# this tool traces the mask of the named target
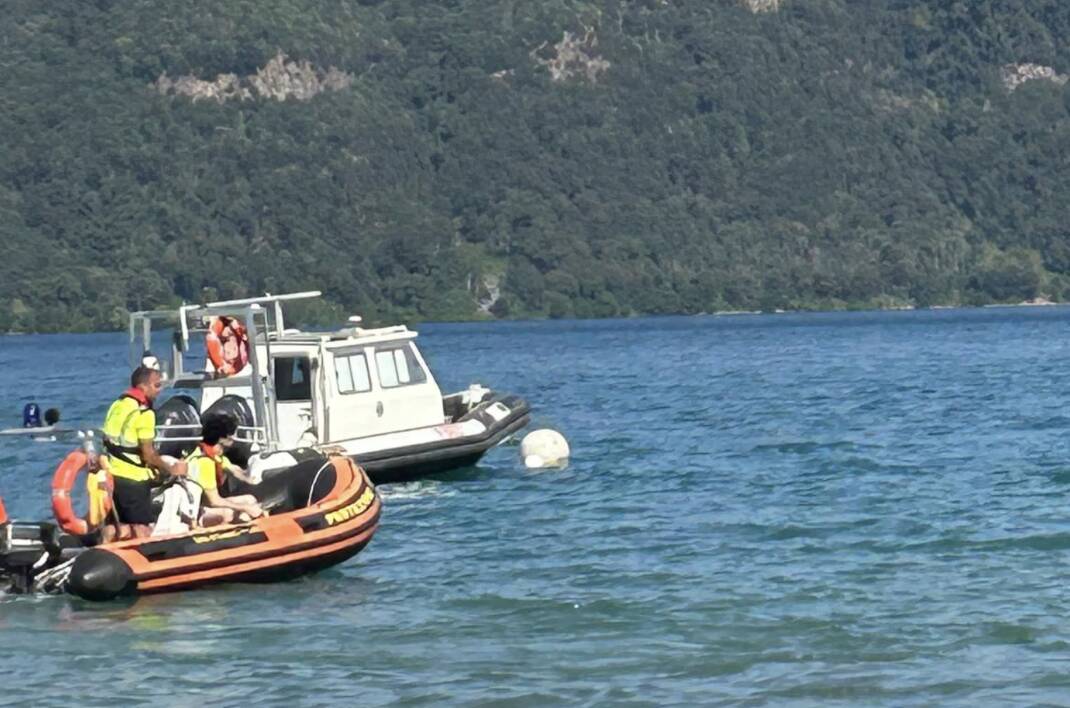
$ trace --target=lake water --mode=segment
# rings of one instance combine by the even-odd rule
[[[1070,695],[1070,570],[1070,446],[1068,440],[1070,308],[708,317],[424,326],[421,343],[445,390],[476,382],[523,395],[534,405],[534,427],[555,427],[568,436],[575,456],[566,470],[525,471],[515,444],[493,450],[480,465],[431,481],[385,488],[381,529],[364,553],[336,568],[296,582],[262,586],[236,585],[99,606],[64,597],[0,599],[0,703],[70,704],[249,705],[252,701],[322,705],[859,705],[950,705],[1064,703]],[[0,428],[16,424],[26,400],[62,408],[65,421],[99,422],[126,375],[125,338],[109,335],[0,337]],[[0,437],[0,490],[12,517],[45,518],[49,478],[66,445]]]

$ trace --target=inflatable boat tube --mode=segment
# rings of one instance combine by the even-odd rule
[[[345,456],[321,457],[302,461],[245,490],[254,494],[271,515],[250,522],[199,529],[184,534],[115,542],[87,549],[74,560],[67,587],[69,592],[88,600],[100,601],[122,596],[175,591],[221,582],[267,582],[284,580],[340,563],[362,550],[370,541],[379,523],[380,497],[362,470]]]

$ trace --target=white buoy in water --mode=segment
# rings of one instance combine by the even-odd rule
[[[527,434],[523,439],[521,445],[521,455],[527,468],[539,468],[560,465],[568,460],[570,453],[569,445],[563,435],[555,430],[547,429],[540,429]]]

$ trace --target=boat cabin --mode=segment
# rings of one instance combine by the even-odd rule
[[[319,297],[318,291],[181,306],[178,310],[133,312],[130,321],[130,366],[143,363],[151,347],[153,323],[162,322],[174,328],[169,359],[157,362],[170,388],[168,397],[157,404],[157,436],[161,452],[178,456],[191,451],[199,439],[201,417],[211,412],[225,412],[239,419],[238,448],[232,451],[239,464],[267,465],[268,453],[309,448],[338,451],[358,461],[376,483],[411,479],[477,462],[487,450],[502,443],[530,421],[529,407],[521,397],[494,392],[474,383],[464,390],[444,396],[416,344],[417,333],[404,326],[364,328],[355,316],[340,330],[320,332],[286,328],[283,317],[283,302]]]
[[[320,296],[318,291],[179,307],[176,311],[134,312],[130,321],[130,364],[135,368],[151,345],[153,322],[172,321],[175,326],[170,359],[161,361],[161,370],[174,395],[183,395],[196,402],[198,412],[203,414],[224,397],[239,397],[246,401],[253,418],[239,432],[239,439],[261,449],[286,449],[445,423],[442,393],[415,343],[417,333],[403,326],[367,329],[359,326],[360,318],[351,318],[349,327],[334,332],[304,332],[284,327],[282,302]],[[248,361],[237,374],[221,377],[203,345],[213,318],[232,318],[243,325],[248,341]],[[193,426],[160,426],[170,440],[197,440]]]

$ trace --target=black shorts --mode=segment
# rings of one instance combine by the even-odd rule
[[[112,479],[114,483],[113,496],[113,502],[120,521],[127,524],[153,524],[157,519],[152,509],[151,498],[151,481],[134,481],[116,476]]]

